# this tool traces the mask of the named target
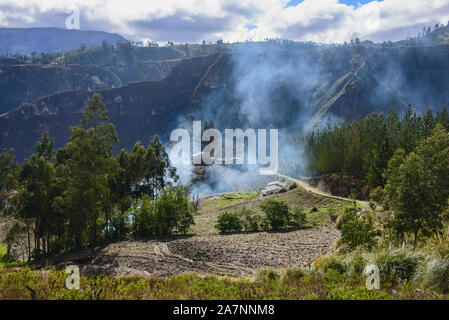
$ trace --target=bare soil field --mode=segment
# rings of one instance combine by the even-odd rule
[[[265,268],[283,269],[295,266],[308,266],[319,256],[328,252],[341,235],[333,224],[329,222],[326,209],[342,207],[348,203],[342,200],[323,196],[299,187],[290,191],[261,198],[257,192],[233,192],[212,196],[201,202],[199,210],[195,217],[195,225],[192,230],[193,235],[172,237],[161,239],[150,239],[146,241],[123,241],[58,255],[34,266],[40,268],[50,264],[60,268],[73,264],[80,266],[82,273],[94,275],[102,274],[119,275],[142,275],[156,277],[164,277],[182,273],[194,272],[200,274],[211,274],[235,277],[252,277],[259,270]],[[222,235],[214,228],[219,214],[228,211],[233,211],[248,208],[260,214],[260,203],[268,198],[287,202],[290,207],[301,206],[309,212],[308,220],[313,222],[309,228],[279,232],[266,232],[231,234]],[[8,223],[5,218],[0,216],[1,227],[6,227]],[[7,228],[1,228],[3,235]]]
[[[189,272],[237,277],[252,277],[259,269],[266,268],[280,269],[295,266],[306,266],[312,263],[314,259],[330,250],[333,244],[339,237],[339,232],[332,226],[327,223],[318,227],[279,233],[268,233],[264,232],[245,234],[215,235],[200,235],[162,240],[134,241],[119,242],[70,254],[65,254],[52,258],[46,262],[61,268],[70,264],[79,265],[82,273],[89,274],[134,275],[143,275],[157,277],[164,277]]]

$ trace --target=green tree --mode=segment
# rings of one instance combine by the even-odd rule
[[[261,209],[265,214],[268,223],[273,230],[278,230],[284,227],[288,224],[289,220],[289,208],[286,202],[281,201],[271,200],[266,200],[260,205]]]
[[[9,150],[4,149],[0,154],[0,213],[6,205],[6,200],[10,197],[9,192],[17,187],[17,183],[19,168],[18,163],[17,165],[15,154],[13,149]]]
[[[227,212],[222,213],[224,214],[220,214],[217,220],[215,227],[217,229],[222,233],[234,232],[238,232],[242,231],[243,227],[243,223],[242,218],[240,214],[236,212],[231,213]]]
[[[370,249],[375,245],[375,237],[378,235],[374,228],[374,220],[371,214],[365,214],[359,215],[355,207],[345,207],[343,214],[338,223],[337,227],[342,233],[341,237],[340,242],[344,244],[351,250],[352,250],[360,246],[364,246]]]
[[[192,213],[192,209],[185,189],[181,187],[175,188],[170,187],[163,190],[156,201],[148,196],[139,201],[131,210],[131,214],[135,222],[133,226],[134,235],[138,237],[164,236],[176,233],[184,234],[188,232],[190,228],[194,223],[194,219]]]
[[[140,152],[136,154],[138,161],[143,161],[141,163],[142,167],[136,163],[136,172],[143,168],[143,178],[136,187],[136,194],[140,197],[144,194],[149,196],[153,199],[156,200],[160,192],[166,188],[170,184],[177,182],[178,178],[176,172],[176,168],[171,165],[168,154],[161,142],[159,136],[156,135],[150,142],[148,147],[142,160],[142,156],[141,149],[137,151]]]
[[[442,125],[438,124],[430,137],[419,142],[416,152],[411,152],[407,157],[402,150],[390,161],[386,174],[387,182],[385,189],[386,198],[394,214],[392,221],[392,228],[403,237],[405,233],[411,232],[414,236],[414,247],[416,248],[419,233],[430,234],[442,227],[442,214],[447,207],[447,200],[449,196],[449,135]]]
[[[49,133],[46,130],[42,135],[42,136],[41,140],[36,143],[36,151],[38,156],[40,157],[44,157],[45,160],[49,162],[53,162],[54,160],[54,139],[50,137]]]
[[[71,128],[71,136],[63,151],[66,168],[67,189],[65,191],[65,207],[70,211],[71,231],[75,239],[76,246],[80,246],[82,242],[82,232],[86,217],[90,230],[90,243],[97,243],[98,231],[97,227],[101,214],[105,215],[105,209],[108,205],[110,194],[108,186],[111,172],[115,170],[117,162],[112,156],[113,145],[119,143],[114,125],[108,122],[108,112],[100,94],[95,93],[89,101],[87,106],[84,110],[80,124]]]

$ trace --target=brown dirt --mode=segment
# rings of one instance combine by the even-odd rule
[[[318,208],[341,207],[347,203],[341,200],[322,196],[299,187],[288,192],[261,198],[251,198],[251,193],[242,195],[242,199],[222,201],[222,198],[201,202],[199,213],[195,217],[196,224],[194,231],[195,235],[143,241],[124,241],[96,247],[91,247],[80,251],[58,255],[36,266],[55,265],[58,269],[71,264],[79,265],[83,274],[142,275],[156,277],[164,277],[189,272],[237,277],[252,277],[259,269],[266,268],[281,269],[294,266],[308,266],[319,256],[328,252],[341,234],[331,223],[326,223],[310,228],[299,230],[274,233],[266,232],[220,235],[214,228],[218,215],[225,211],[241,210],[242,206],[259,212],[261,202],[269,198],[285,201],[291,206],[300,206],[306,208]]]
[[[212,274],[239,277],[246,277],[253,276],[258,269],[265,268],[281,269],[287,266],[306,266],[311,264],[316,257],[329,251],[333,244],[339,237],[339,233],[332,225],[326,224],[319,227],[280,233],[261,233],[218,235],[199,235],[188,237],[159,240],[118,242],[101,247],[92,248],[71,254],[64,254],[51,259],[46,262],[61,267],[71,264],[78,264],[82,271],[87,274],[106,273],[116,275],[143,275],[157,277],[163,277],[188,272],[195,272],[201,274]]]

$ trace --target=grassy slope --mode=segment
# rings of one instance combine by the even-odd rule
[[[247,193],[228,193],[226,197],[206,201],[201,204],[199,212],[195,219],[196,224],[192,231],[198,234],[202,234],[219,233],[214,229],[218,216],[224,212],[232,212],[240,210],[244,208],[250,209],[259,214],[262,214],[259,206],[264,201],[268,199],[273,199],[286,202],[291,207],[303,207],[309,210],[308,219],[310,224],[315,225],[324,221],[328,217],[327,213],[327,209],[332,208],[340,208],[348,204],[347,202],[334,198],[322,197],[299,187],[285,193],[277,194],[261,198],[258,193],[253,192]],[[309,211],[315,207],[319,211],[312,213]]]

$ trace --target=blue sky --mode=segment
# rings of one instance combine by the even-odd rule
[[[52,27],[65,28],[65,22],[70,13],[68,9],[74,5],[80,9],[81,30],[98,30],[117,33],[131,40],[155,41],[161,43],[171,41],[179,43],[223,40],[231,42],[252,40],[261,41],[267,38],[279,38],[300,41],[313,41],[327,43],[349,41],[354,38],[379,42],[386,40],[398,40],[417,35],[424,26],[433,26],[437,23],[447,24],[449,17],[449,0],[386,0],[380,1],[358,0],[193,0],[128,0],[124,1],[112,0],[0,0],[0,27]]]
[[[361,0],[357,1],[353,0],[341,0],[338,2],[345,4],[353,6],[358,6],[359,4],[364,5],[364,4],[377,0]],[[300,3],[304,1],[305,0],[291,0],[287,3],[287,7],[290,6],[295,6]]]

